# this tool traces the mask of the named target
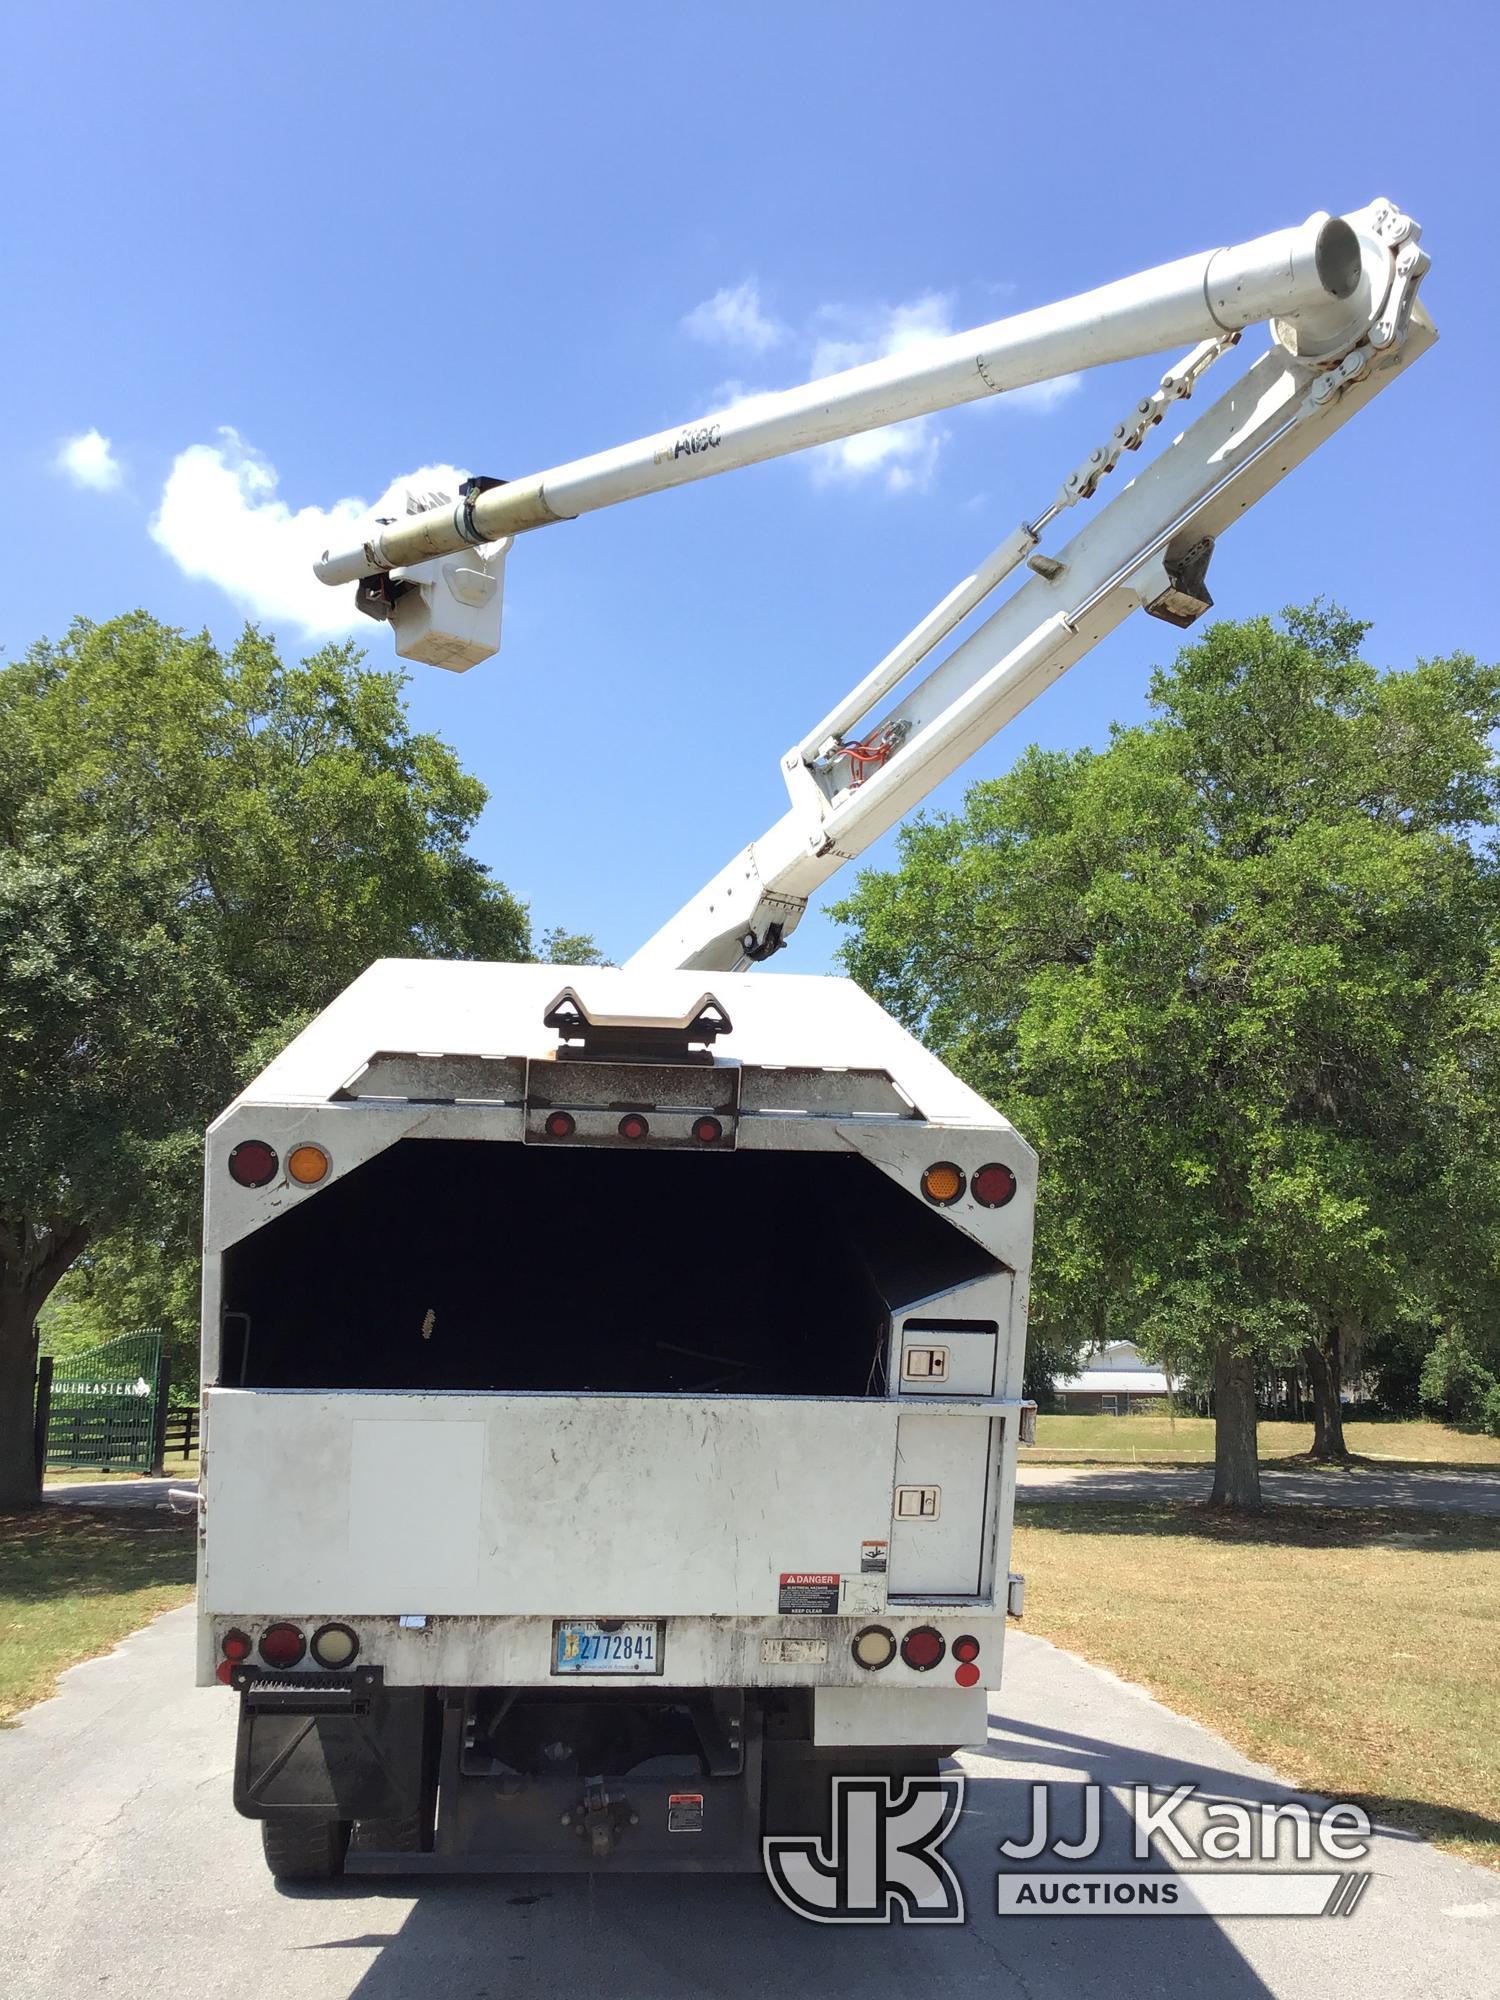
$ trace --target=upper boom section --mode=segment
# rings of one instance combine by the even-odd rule
[[[1366,234],[1346,220],[1318,212],[1304,223],[1235,247],[1198,253],[1083,294],[778,393],[766,394],[625,445],[512,481],[471,480],[459,500],[378,528],[358,547],[326,555],[314,568],[323,582],[339,586],[492,542],[645,494],[1065,374],[1223,335],[1275,316],[1310,349],[1334,344],[1370,317],[1370,294],[1387,260]]]

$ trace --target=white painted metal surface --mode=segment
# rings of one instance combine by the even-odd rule
[[[1340,323],[1353,323],[1366,303],[1361,239],[1349,222],[1319,212],[1302,224],[1236,247],[1195,254],[1054,304],[920,346],[787,391],[759,396],[634,442],[491,488],[468,502],[399,520],[350,550],[326,554],[315,568],[325,584],[350,584],[373,572],[456,552],[470,544],[524,531],[676,485],[1089,367],[1159,352],[1277,316],[1291,324],[1311,313],[1324,340]]]

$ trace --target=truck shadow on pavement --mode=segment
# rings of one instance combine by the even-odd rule
[[[319,1955],[378,1948],[379,1956],[347,1991],[352,2000],[509,1999],[518,1995],[599,1994],[613,2000],[679,1995],[846,1995],[852,2000],[967,1984],[980,1994],[1048,2000],[1113,2000],[1130,1993],[1213,1994],[1216,2000],[1268,2000],[1273,1991],[1216,1921],[1136,1918],[1109,1923],[997,1916],[996,1886],[1002,1837],[1024,1837],[1030,1813],[1029,1779],[1039,1760],[1106,1783],[1137,1779],[1143,1772],[1118,1746],[1047,1730],[1014,1731],[1005,1724],[984,1758],[970,1761],[965,1816],[946,1849],[964,1886],[967,1913],[962,1925],[820,1925],[784,1910],[764,1880],[740,1876],[586,1876],[455,1878],[410,1882],[352,1877],[336,1894],[361,1915],[348,1934],[301,1948]],[[1245,1799],[1260,1791],[1207,1766],[1151,1759],[1153,1783],[1196,1783],[1206,1796]],[[1129,1867],[1127,1828],[1106,1819],[1106,1841],[1093,1868]],[[995,1771],[993,1759],[1025,1766],[1010,1777]],[[334,1891],[302,1890],[299,1897],[333,1898]]]

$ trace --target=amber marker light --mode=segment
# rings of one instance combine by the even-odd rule
[[[921,1191],[928,1200],[937,1205],[950,1205],[958,1200],[964,1191],[965,1183],[964,1175],[959,1167],[949,1162],[937,1162],[927,1167],[921,1177]]]
[[[287,1157],[287,1172],[293,1181],[304,1187],[316,1186],[329,1174],[331,1164],[329,1156],[321,1146],[308,1142],[295,1146]]]

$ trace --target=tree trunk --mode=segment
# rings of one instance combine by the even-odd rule
[[[1215,1473],[1210,1505],[1257,1512],[1262,1506],[1257,1445],[1257,1423],[1254,1364],[1251,1358],[1226,1342],[1216,1347],[1214,1367],[1215,1429]]]
[[[36,1224],[24,1218],[0,1218],[0,1509],[32,1505],[39,1497],[33,1426],[37,1351],[36,1318],[44,1302],[88,1241],[89,1230],[82,1224]]]
[[[1320,1338],[1308,1342],[1303,1354],[1312,1394],[1314,1434],[1310,1455],[1315,1460],[1344,1462],[1349,1456],[1343,1432],[1341,1395],[1343,1348],[1339,1323],[1330,1317]]]
[[[31,1505],[39,1498],[35,1459],[33,1418],[37,1346],[33,1313],[26,1308],[21,1290],[0,1280],[0,1510]]]

